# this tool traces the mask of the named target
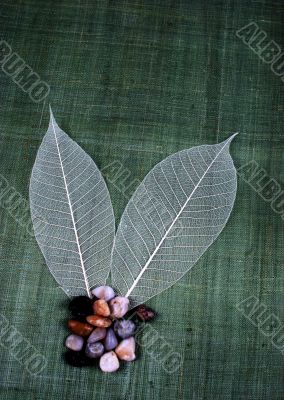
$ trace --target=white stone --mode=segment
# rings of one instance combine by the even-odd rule
[[[96,297],[103,300],[108,301],[115,297],[115,293],[113,289],[111,287],[107,286],[101,286],[92,290],[91,293]]]
[[[116,354],[112,351],[110,351],[101,356],[99,364],[100,367],[103,372],[114,372],[117,370],[118,370],[120,364]]]
[[[134,337],[130,337],[121,341],[120,344],[116,347],[115,351],[119,359],[126,361],[132,361],[136,359],[135,350],[135,341]]]
[[[111,316],[114,318],[122,318],[127,312],[129,308],[129,299],[125,297],[117,296],[110,301],[109,306],[111,312]]]

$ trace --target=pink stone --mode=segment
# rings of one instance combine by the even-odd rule
[[[127,313],[129,306],[129,299],[125,297],[119,296],[118,296],[114,298],[109,302],[109,307],[111,312],[111,316],[114,318],[121,318]]]
[[[119,345],[116,347],[115,351],[119,359],[126,361],[132,361],[136,359],[135,350],[135,342],[134,337],[130,337],[121,341]]]

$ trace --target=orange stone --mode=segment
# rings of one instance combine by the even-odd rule
[[[80,336],[87,336],[93,331],[93,327],[90,325],[86,323],[85,323],[75,320],[72,319],[68,321],[68,328],[74,333]]]
[[[94,326],[102,328],[106,328],[110,326],[112,323],[112,321],[110,319],[96,315],[91,315],[86,318],[88,323]]]
[[[107,317],[110,315],[110,310],[108,305],[106,301],[102,299],[98,299],[100,300],[96,300],[93,304],[93,307],[94,313],[100,316]]]

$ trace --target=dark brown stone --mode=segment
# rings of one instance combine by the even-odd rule
[[[155,318],[156,316],[156,312],[152,309],[151,308],[146,306],[143,304],[137,307],[135,311],[136,314],[141,321],[149,321]]]
[[[68,328],[74,333],[80,336],[89,336],[89,335],[93,330],[93,326],[90,325],[86,323],[78,321],[74,319],[70,319],[68,322]]]

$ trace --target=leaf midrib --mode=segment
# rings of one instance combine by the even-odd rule
[[[215,157],[211,162],[207,168],[197,184],[194,188],[192,192],[181,208],[177,215],[167,230],[165,234],[160,241],[156,248],[150,256],[145,265],[140,272],[130,288],[126,294],[126,297],[129,297],[144,273],[147,269],[149,265],[158,251],[174,225],[182,213],[195,192],[204,178],[208,171],[212,166],[221,153],[225,147],[233,138],[236,134],[235,134],[225,141],[225,143]]]
[[[68,187],[65,176],[64,168],[61,157],[58,141],[54,124],[54,118],[52,114],[51,119],[52,125],[55,139],[59,158],[60,164],[61,169],[64,182],[66,193],[68,203],[71,217],[75,236],[77,246],[83,275],[86,289],[88,296],[91,297],[90,289],[88,280],[85,268],[81,249],[75,220],[74,215],[72,204],[70,198]]]

